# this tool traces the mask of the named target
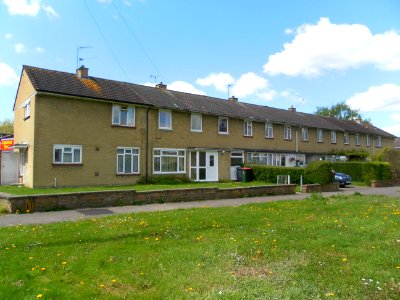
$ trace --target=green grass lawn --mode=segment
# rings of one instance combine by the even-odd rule
[[[176,189],[207,187],[232,188],[235,187],[248,186],[271,185],[271,183],[252,181],[254,182],[219,182],[211,183],[213,182],[196,183],[196,182],[184,184],[163,184],[165,185],[157,184],[153,184],[114,186],[101,186],[83,187],[61,188],[30,188],[22,186],[0,186],[0,193],[6,193],[16,195],[27,195],[44,194],[67,193],[80,192],[99,191],[122,190],[131,190],[144,191],[153,190]]]
[[[39,226],[23,226],[0,228],[0,299],[246,299],[399,299],[400,291],[400,199],[378,196],[337,196],[326,199],[314,193],[308,200],[264,203],[239,207],[207,208],[123,215]]]

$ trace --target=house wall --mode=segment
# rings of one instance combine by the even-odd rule
[[[33,186],[34,155],[35,145],[35,120],[36,100],[35,91],[24,70],[21,76],[20,83],[14,109],[14,138],[15,144],[19,144],[28,143],[29,146],[26,153],[27,153],[24,166],[24,184],[27,186]],[[31,98],[31,113],[30,118],[24,119],[24,107],[21,105],[29,98]]]
[[[26,185],[32,187],[95,185],[115,185],[132,184],[146,174],[146,115],[148,108],[136,106],[136,128],[112,126],[112,103],[61,97],[48,95],[35,96],[34,103],[35,118],[31,117],[30,123],[35,119],[34,125],[18,121],[18,128],[16,138],[27,140],[35,150],[33,159],[27,160],[35,163],[34,171]],[[264,137],[265,123],[253,122],[253,137],[243,137],[243,120],[229,118],[229,135],[218,134],[218,116],[203,115],[203,132],[199,133],[190,131],[190,113],[173,111],[172,116],[172,130],[158,130],[158,109],[152,108],[149,112],[149,148],[148,157],[149,174],[151,177],[153,163],[152,148],[167,148],[186,149],[186,173],[190,174],[188,148],[208,148],[219,149],[218,163],[219,179],[230,179],[230,150],[235,148],[247,151],[296,152],[296,130],[298,130],[298,150],[302,153],[327,153],[333,150],[352,149],[366,149],[362,134],[361,139],[362,146],[355,146],[354,137],[350,136],[350,145],[343,145],[343,133],[337,131],[337,144],[330,144],[330,130],[324,131],[324,143],[316,143],[316,129],[309,128],[309,142],[301,141],[301,129],[292,125],[292,140],[283,140],[283,124],[274,124],[274,138],[268,139]],[[116,175],[116,150],[118,146],[140,148],[140,175]],[[53,144],[82,145],[82,165],[61,165],[53,164]],[[390,139],[382,138],[382,146],[390,143]],[[21,118],[20,111],[16,110],[16,120]],[[23,94],[19,93],[19,98],[24,99]],[[21,135],[26,129],[28,133]],[[371,136],[371,150],[373,141]],[[33,142],[33,133],[36,134]]]

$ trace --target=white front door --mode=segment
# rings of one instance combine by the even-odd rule
[[[206,172],[206,181],[218,181],[218,152],[206,152],[207,161]]]
[[[195,151],[190,153],[190,178],[195,181],[218,181],[218,151]]]

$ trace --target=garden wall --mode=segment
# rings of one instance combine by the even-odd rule
[[[120,206],[127,205],[135,205],[155,203],[196,201],[248,197],[295,194],[296,185],[274,185],[250,187],[230,188],[199,188],[168,190],[150,191],[142,191],[138,192],[134,190],[107,191],[95,192],[87,192],[39,195],[19,196],[0,194],[0,201],[7,204],[9,212],[14,213],[18,211],[23,212],[27,211],[31,212],[72,209],[94,207]]]
[[[318,184],[307,184],[302,186],[302,192],[305,193],[311,193],[330,192],[339,191],[339,184],[337,183],[332,183],[330,184],[326,184],[322,185]]]
[[[391,180],[372,180],[371,183],[371,187],[374,188],[383,187],[400,186],[400,179],[395,179]]]

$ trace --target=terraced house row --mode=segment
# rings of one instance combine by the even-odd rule
[[[240,102],[235,96],[227,100],[168,90],[164,83],[151,87],[93,77],[89,76],[87,67],[80,67],[76,74],[25,66],[24,65],[14,106],[15,138],[14,151],[19,151],[19,180],[30,187],[133,184],[140,178],[163,174],[185,174],[195,181],[213,181],[235,179],[237,166],[247,162],[277,166],[300,166],[321,158],[335,151],[363,149],[372,154],[381,147],[388,146],[393,147],[395,136],[371,125],[360,124],[355,121],[344,121],[299,112],[292,108],[286,110]]]

